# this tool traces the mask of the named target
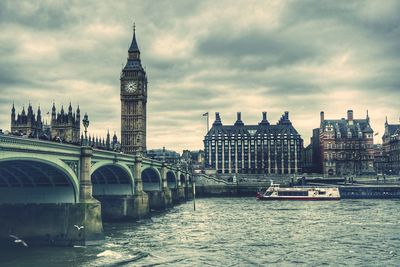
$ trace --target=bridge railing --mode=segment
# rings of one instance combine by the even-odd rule
[[[63,151],[67,151],[75,153],[79,153],[80,149],[80,147],[78,146],[67,144],[53,142],[38,140],[40,139],[32,139],[20,137],[5,135],[0,135],[0,148],[3,147],[20,147],[24,149],[31,149],[40,150],[41,148],[52,149],[58,149],[56,150],[62,149]]]

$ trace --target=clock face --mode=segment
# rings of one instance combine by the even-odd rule
[[[137,82],[135,81],[132,81],[128,82],[125,86],[125,91],[129,93],[132,93],[136,91],[137,89]]]

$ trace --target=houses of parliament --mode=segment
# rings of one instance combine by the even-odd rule
[[[63,106],[57,114],[55,105],[53,102],[50,124],[43,123],[41,111],[39,106],[35,115],[31,104],[29,104],[26,112],[24,106],[21,113],[16,114],[14,103],[11,112],[11,133],[19,135],[25,135],[29,137],[71,143],[80,143],[80,110],[79,105],[74,112],[71,103],[70,103],[67,111],[65,111]]]

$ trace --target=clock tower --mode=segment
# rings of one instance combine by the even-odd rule
[[[124,153],[135,154],[142,154],[146,153],[146,115],[147,93],[147,80],[146,73],[141,64],[140,55],[140,51],[137,44],[135,33],[135,25],[133,31],[133,38],[128,53],[127,62],[121,73],[120,82],[121,110],[121,148]]]

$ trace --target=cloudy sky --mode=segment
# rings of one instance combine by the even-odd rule
[[[132,37],[132,24],[134,20],[143,64],[146,68],[149,82],[148,111],[148,148],[165,148],[176,150],[202,148],[202,140],[206,130],[206,121],[202,114],[207,111],[211,114],[210,125],[214,119],[214,113],[219,110],[224,124],[233,124],[237,111],[242,111],[242,119],[247,124],[256,124],[261,118],[261,111],[267,111],[270,122],[274,124],[287,109],[294,124],[308,145],[312,129],[319,126],[319,112],[324,109],[326,118],[340,118],[345,116],[347,109],[353,109],[356,118],[364,118],[368,108],[374,130],[380,134],[374,140],[380,142],[385,116],[394,124],[399,120],[400,74],[400,1],[233,1],[221,1],[0,1],[0,129],[10,129],[10,109],[14,100],[18,112],[30,102],[36,108],[40,104],[45,115],[55,100],[58,108],[71,102],[75,108],[79,102],[82,111],[88,113],[91,122],[89,132],[103,137],[107,130],[120,132],[119,77],[122,63],[126,62],[127,53]]]

